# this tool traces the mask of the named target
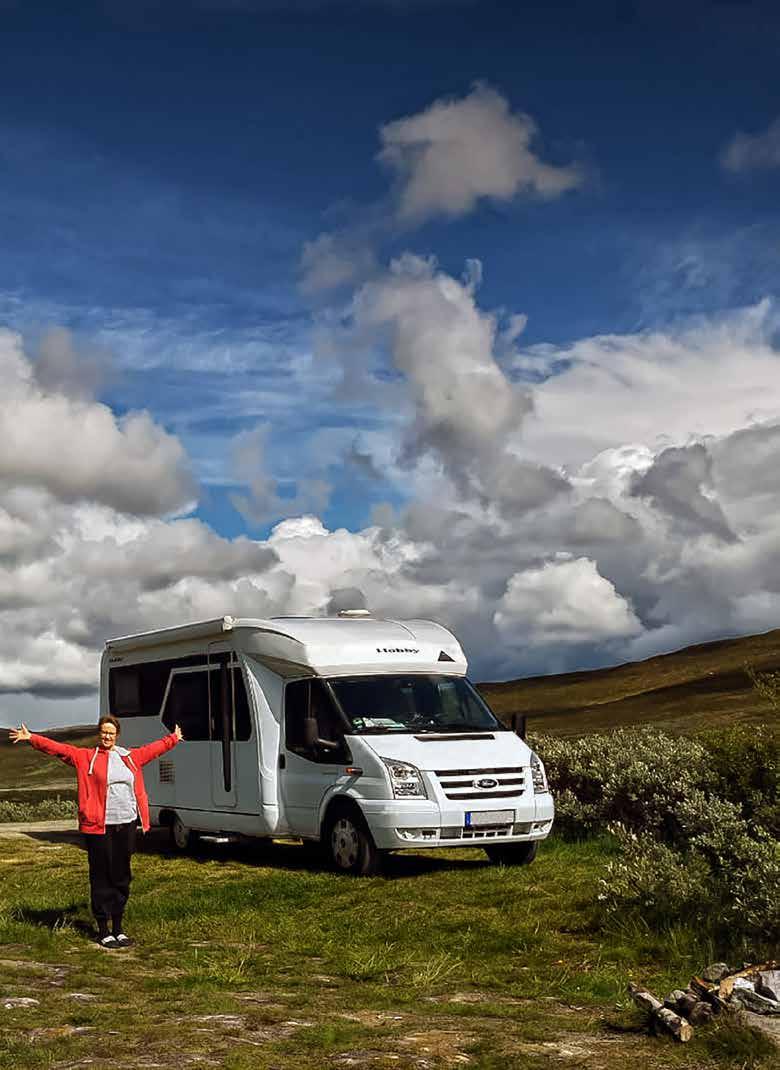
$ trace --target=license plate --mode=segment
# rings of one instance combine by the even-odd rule
[[[469,828],[474,827],[507,825],[512,823],[514,819],[514,810],[497,810],[495,811],[482,811],[466,812],[465,817],[465,827]]]

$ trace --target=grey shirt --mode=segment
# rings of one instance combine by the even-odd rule
[[[135,820],[138,815],[137,805],[134,790],[134,775],[113,747],[108,753],[106,810],[105,821],[107,825],[123,824]]]

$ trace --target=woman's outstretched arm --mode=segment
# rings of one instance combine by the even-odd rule
[[[12,743],[29,742],[36,749],[50,756],[55,757],[70,765],[75,765],[75,757],[78,749],[68,744],[61,743],[42,735],[30,733],[26,725],[22,723],[17,729],[12,729],[9,734]]]
[[[183,736],[180,726],[176,724],[172,733],[167,736],[140,747],[132,749],[131,753],[135,762],[141,767],[174,747],[183,740]]]

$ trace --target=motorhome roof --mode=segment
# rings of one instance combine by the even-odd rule
[[[280,617],[267,619],[224,617],[108,640],[105,648],[113,654],[183,643],[224,640],[230,636],[237,648],[262,660],[301,666],[321,674],[367,671],[446,671],[460,675],[466,672],[466,660],[456,638],[446,629],[432,621],[419,620],[399,621],[368,616],[318,617]]]

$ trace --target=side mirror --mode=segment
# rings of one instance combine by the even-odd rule
[[[304,742],[307,749],[314,749],[318,741],[318,727],[316,719],[311,717],[304,718],[303,727]]]
[[[512,729],[521,739],[525,740],[526,736],[526,728],[527,716],[524,714],[514,713],[511,718],[511,725]]]
[[[340,749],[340,744],[334,741],[322,739],[318,734],[318,725],[316,719],[311,717],[306,717],[303,722],[304,734],[304,742],[307,749],[310,750],[322,749],[335,751]]]

